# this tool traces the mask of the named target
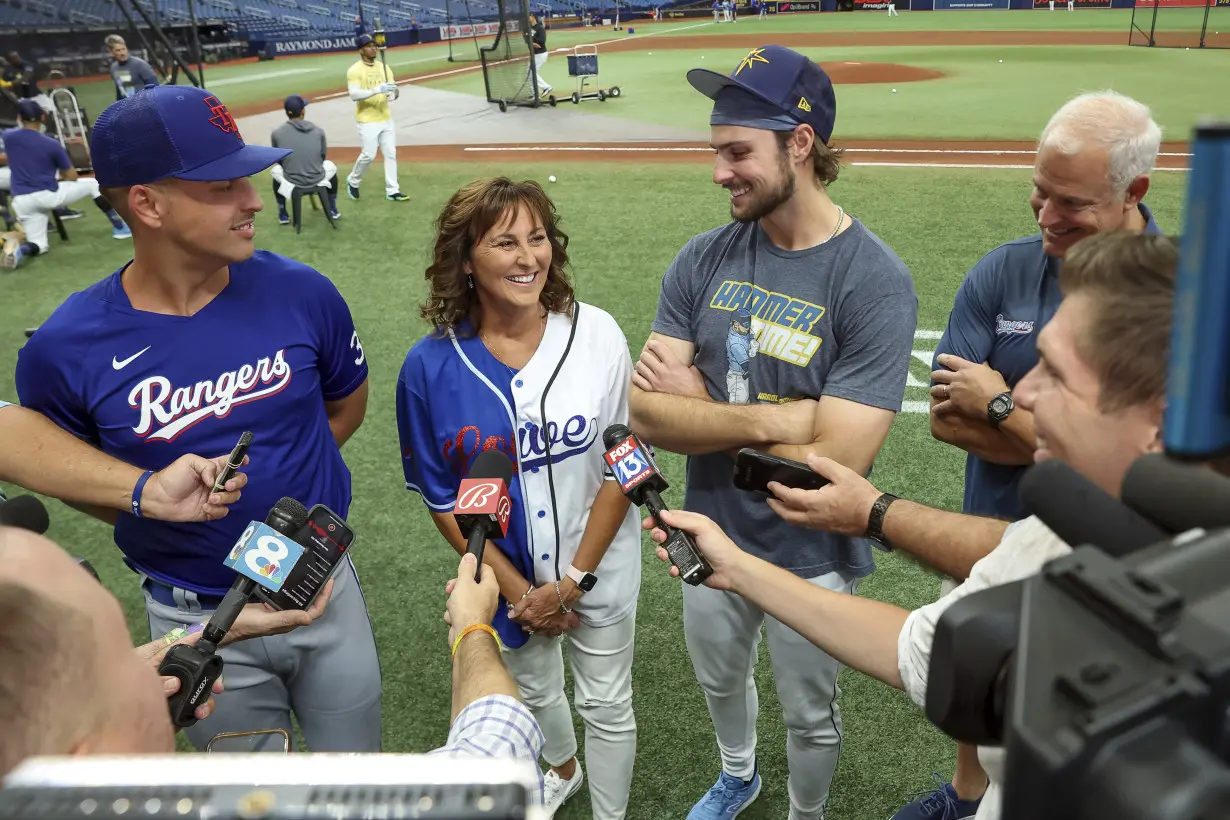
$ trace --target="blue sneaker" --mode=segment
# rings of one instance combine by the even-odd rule
[[[287,211],[283,208],[280,208],[278,214],[278,220],[280,225],[289,225],[291,221],[290,217]]]
[[[358,200],[360,196],[359,188],[357,186],[347,183],[347,192],[349,197],[354,200]]]
[[[940,774],[933,772],[933,779],[937,787],[901,809],[893,816],[892,820],[967,820],[976,816],[981,799],[967,801],[959,799],[951,783],[946,783]]]
[[[687,816],[687,820],[725,820],[735,817],[750,805],[760,793],[762,782],[757,769],[750,781],[746,782],[723,771],[715,784],[709,791],[691,810]]]
[[[130,228],[125,223],[117,226],[113,226],[113,230],[112,234],[113,238],[119,240],[126,239],[130,239],[132,236]]]

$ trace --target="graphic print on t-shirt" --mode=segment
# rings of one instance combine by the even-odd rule
[[[767,290],[745,282],[726,280],[718,287],[709,304],[710,308],[732,312],[726,344],[728,367],[726,379],[729,404],[747,404],[750,400],[751,360],[759,354],[801,367],[806,367],[822,343],[822,339],[811,333],[825,312],[825,308],[788,295]]]

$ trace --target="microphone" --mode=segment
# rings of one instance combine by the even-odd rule
[[[45,534],[50,524],[48,513],[41,501],[36,496],[24,495],[9,499],[0,492],[0,526],[9,526],[26,530],[41,535]],[[101,582],[100,576],[89,560],[75,557],[72,559],[97,580]]]
[[[41,535],[47,532],[50,523],[47,511],[42,503],[37,497],[29,495],[21,495],[5,501],[0,501],[0,526],[8,526],[24,529]]]
[[[1195,528],[1212,529],[1230,527],[1230,480],[1208,468],[1178,462],[1162,453],[1151,453],[1140,457],[1131,465],[1125,477],[1121,493],[1126,504],[1172,534],[1179,534]]]
[[[503,538],[507,533],[511,509],[509,492],[513,471],[512,460],[501,451],[490,448],[479,454],[465,479],[460,483],[454,515],[462,534],[467,538],[467,552],[476,556],[475,582],[480,581],[484,548],[487,538]]]
[[[214,683],[222,673],[223,660],[217,653],[218,646],[230,629],[259,584],[275,592],[280,590],[294,564],[303,553],[303,547],[295,541],[295,535],[307,524],[308,510],[294,498],[281,498],[268,515],[264,524],[253,521],[244,532],[224,563],[242,574],[235,581],[205,626],[202,637],[196,645],[177,645],[172,647],[160,664],[159,675],[177,677],[181,688],[168,700],[172,721],[177,728],[186,728],[196,724],[195,711],[208,697]]]
[[[607,427],[603,434],[604,445],[607,449],[604,458],[627,498],[639,507],[644,506],[654,518],[656,523],[668,536],[664,546],[672,562],[678,569],[682,580],[691,585],[698,585],[712,574],[712,569],[696,546],[690,535],[665,524],[659,515],[667,508],[661,498],[661,493],[669,487],[649,452],[634,433],[625,425],[615,424]]]
[[[1113,558],[1122,558],[1128,554],[1168,539],[1168,535],[1152,523],[1108,494],[1061,461],[1051,459],[1032,466],[1023,476],[1019,490],[1025,506],[1065,542],[1074,548],[1086,544],[1095,546]]]

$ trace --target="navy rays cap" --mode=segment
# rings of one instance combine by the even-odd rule
[[[372,36],[368,34],[361,34],[356,39],[356,47],[361,48],[368,44],[375,42]]]
[[[284,110],[288,115],[296,117],[302,113],[308,103],[306,99],[299,95],[290,95],[284,101]]]
[[[39,103],[32,99],[21,99],[18,104],[19,115],[24,120],[31,122],[41,120],[45,113]]]
[[[768,45],[752,49],[728,76],[705,69],[691,69],[686,77],[693,87],[715,101],[710,125],[738,125],[776,131],[791,130],[799,124],[808,124],[825,143],[829,142],[835,125],[836,103],[832,81],[820,66],[800,53],[782,46]]]
[[[91,153],[95,177],[102,187],[148,184],[169,178],[197,181],[223,181],[248,177],[266,169],[290,154],[290,150],[245,144],[235,120],[225,105],[209,91],[191,86],[151,86],[111,104],[98,117],[93,127]]]

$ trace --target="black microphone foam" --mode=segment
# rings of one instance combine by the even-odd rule
[[[28,495],[21,495],[13,498],[0,504],[0,526],[9,526],[24,529],[41,535],[47,532],[50,523],[47,510],[37,497]]]
[[[606,450],[609,450],[618,442],[634,434],[626,425],[618,424],[612,424],[606,428],[603,434],[603,439]]]
[[[486,479],[487,478],[503,480],[506,486],[511,485],[513,470],[513,464],[510,458],[503,452],[497,449],[488,449],[479,454],[476,458],[466,478]]]
[[[1172,534],[1177,534],[1196,528],[1212,529],[1230,527],[1230,479],[1208,468],[1176,461],[1160,453],[1151,453],[1138,458],[1130,467],[1125,477],[1121,493],[1126,504]]]
[[[1020,493],[1025,506],[1065,542],[1073,548],[1083,545],[1094,545],[1115,559],[1168,539],[1168,534],[1114,498],[1061,461],[1050,459],[1030,468],[1021,479]]]

